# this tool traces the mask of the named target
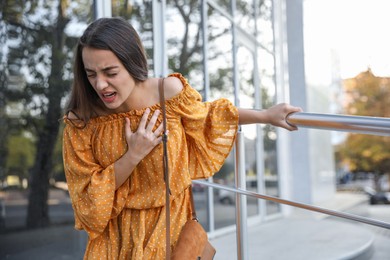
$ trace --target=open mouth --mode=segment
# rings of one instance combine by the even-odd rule
[[[115,92],[111,92],[107,93],[103,93],[101,96],[102,96],[102,100],[105,102],[113,102],[115,98],[117,93]]]

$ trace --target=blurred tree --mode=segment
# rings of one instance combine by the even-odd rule
[[[90,14],[89,1],[78,1],[77,4],[64,0],[38,1],[3,1],[5,7],[4,20],[7,25],[8,45],[9,51],[7,61],[9,71],[8,82],[13,82],[12,87],[8,86],[6,91],[11,94],[13,104],[17,104],[11,127],[27,128],[35,137],[36,152],[33,166],[30,171],[29,188],[30,186],[29,201],[26,221],[27,227],[32,228],[49,226],[48,203],[49,176],[52,172],[53,162],[53,152],[58,136],[63,102],[70,85],[71,73],[71,53],[78,37],[67,34],[66,30],[71,23],[76,23],[80,20],[86,21]]]
[[[15,175],[19,176],[19,180],[28,178],[28,172],[29,168],[33,165],[34,161],[35,147],[32,139],[30,135],[26,132],[22,132],[17,135],[11,134],[8,140],[8,154],[6,166],[8,170],[8,175]]]
[[[375,179],[378,180],[382,174],[390,173],[390,140],[388,137],[357,134],[349,134],[344,143],[340,144],[337,150],[337,157],[339,161],[347,165],[352,172],[371,172],[375,174]],[[385,117],[390,118],[390,78],[384,78],[375,76],[369,68],[367,71],[361,73],[354,78],[348,79],[344,81],[344,86],[346,93],[346,105],[345,110],[347,114],[366,116]]]
[[[125,0],[112,0],[112,16],[114,17],[119,16],[129,21],[139,34],[145,48],[147,54],[149,69],[151,71],[153,71],[153,27],[152,0],[135,0],[131,1]]]

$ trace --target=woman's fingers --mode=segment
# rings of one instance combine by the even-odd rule
[[[269,110],[271,121],[270,123],[275,126],[282,127],[288,130],[293,131],[299,129],[295,126],[290,124],[286,120],[289,114],[297,112],[301,112],[303,110],[299,107],[297,107],[284,103],[280,103],[270,108]]]
[[[148,132],[152,132],[153,129],[156,123],[158,116],[161,113],[159,112],[161,111],[157,110],[153,113],[153,115],[150,120],[148,124],[147,123],[146,131]]]
[[[131,127],[131,123],[129,118],[126,117],[125,120],[125,136],[127,137],[132,135]]]
[[[156,137],[160,137],[163,132],[163,124],[161,123],[154,132],[154,134]]]
[[[150,109],[148,108],[147,108],[144,113],[140,121],[140,123],[138,127],[138,130],[137,131],[141,130],[142,132],[145,129],[148,117],[150,113]]]

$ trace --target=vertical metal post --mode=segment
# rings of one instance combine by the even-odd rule
[[[246,196],[236,193],[236,221],[237,233],[236,231],[237,239],[237,259],[242,260],[248,259],[247,238],[247,200]],[[237,134],[235,150],[235,173],[236,187],[241,189],[246,190],[245,158],[244,135],[240,129]]]
[[[264,162],[264,154],[263,135],[263,131],[261,126],[258,123],[256,126],[256,145],[255,149],[256,153],[256,157],[261,159],[256,161],[257,183],[257,192],[261,193],[265,193]],[[262,100],[261,82],[260,75],[258,59],[258,46],[259,45],[255,44],[254,55],[254,68],[253,73],[255,93],[255,109],[260,109],[263,107]],[[257,23],[260,16],[259,11],[260,1],[258,0],[253,0],[254,15],[255,25],[255,39],[257,43],[258,32],[258,28]],[[258,212],[262,219],[266,216],[266,202],[263,200],[257,200]]]
[[[240,106],[239,93],[239,79],[238,74],[237,55],[237,51],[238,47],[237,40],[237,30],[235,22],[236,2],[236,0],[232,0],[231,3],[231,13],[233,18],[232,25],[232,51],[233,71],[233,78],[234,94],[234,98],[235,104],[238,108]]]
[[[286,5],[285,0],[273,0],[272,9],[272,20],[274,39],[274,62],[276,93],[276,103],[289,102],[290,98],[288,79],[288,65],[286,39],[287,38],[286,31]],[[277,128],[277,165],[279,177],[279,189],[281,197],[287,198],[291,198],[292,191],[290,183],[292,182],[291,158],[290,135],[285,131],[281,131]],[[281,210],[284,215],[288,215],[292,212],[293,208],[285,205],[281,205]]]
[[[95,20],[100,18],[107,17],[112,17],[112,9],[111,0],[95,0],[93,1],[94,9],[94,16]]]
[[[204,86],[204,100],[207,101],[209,100],[210,92],[208,68],[208,41],[207,18],[207,0],[201,0],[200,7],[201,15],[202,37],[203,44],[202,48],[203,52],[203,64]],[[213,194],[214,189],[210,187],[207,187],[207,210],[208,208],[207,220],[209,228],[209,231],[215,231],[214,203],[214,192]],[[213,182],[213,177],[211,177],[206,181]]]
[[[248,255],[247,250],[247,210],[246,197],[236,193],[236,223],[237,233],[236,231],[237,239],[237,260],[246,260]],[[245,159],[244,149],[244,137],[242,132],[240,128],[237,134],[235,149],[235,175],[236,187],[239,188],[246,189]],[[235,101],[235,105],[238,107],[240,106],[239,101],[239,80],[237,60],[237,51],[238,47],[237,40],[237,26],[235,23],[236,4],[236,0],[231,0],[231,11],[233,19],[232,24],[232,40],[233,70],[233,80]]]
[[[201,14],[202,38],[203,44],[202,48],[203,58],[203,64],[204,84],[204,98],[207,102],[208,101],[210,96],[210,86],[208,70],[208,26],[207,28],[208,20],[207,13],[208,7],[207,0],[201,0]]]
[[[154,68],[154,75],[157,77],[162,77],[166,75],[168,71],[167,64],[166,40],[165,27],[166,0],[153,0],[153,37],[154,45],[153,49],[154,55],[154,62],[153,60]]]

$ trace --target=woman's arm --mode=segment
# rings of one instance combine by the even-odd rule
[[[273,106],[268,109],[264,110],[258,110],[246,109],[238,108],[239,116],[239,124],[241,125],[258,123],[265,124],[271,124],[278,127],[282,127],[286,129],[291,131],[293,130],[297,130],[297,127],[290,125],[286,122],[286,118],[290,113],[297,112],[301,112],[302,110],[301,108],[292,106],[288,104],[283,103]]]

